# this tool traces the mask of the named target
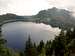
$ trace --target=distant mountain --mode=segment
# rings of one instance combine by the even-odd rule
[[[54,7],[52,9],[44,10],[40,11],[36,16],[38,19],[39,17],[40,22],[43,22],[49,24],[54,27],[65,28],[63,29],[69,28],[75,26],[75,19],[72,15],[72,12],[62,9],[58,9]]]
[[[17,20],[15,19],[20,20],[24,19],[22,20],[27,21],[28,21],[40,23],[43,22],[41,23],[49,24],[54,27],[58,27],[63,29],[67,29],[68,27],[68,29],[75,26],[75,19],[72,15],[72,12],[62,9],[59,9],[54,7],[52,8],[47,10],[43,10],[38,13],[37,15],[29,16],[17,16],[19,15],[9,13],[4,15],[0,15],[0,22],[8,20]]]

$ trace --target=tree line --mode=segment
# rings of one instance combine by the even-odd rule
[[[72,54],[72,49],[75,48],[75,44],[74,46],[75,42],[75,29],[71,29],[64,31],[65,30],[61,30],[60,34],[57,36],[55,36],[54,40],[47,40],[47,41],[45,44],[43,40],[40,41],[39,44],[36,44],[34,41],[33,43],[29,34],[28,40],[25,42],[25,46],[24,51],[14,51],[13,49],[9,48],[6,46],[7,40],[6,40],[1,37],[0,38],[0,56],[54,56],[52,55],[57,56],[70,56],[71,52]]]

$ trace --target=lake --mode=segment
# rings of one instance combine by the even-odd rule
[[[49,25],[48,25],[41,23],[25,22],[14,22],[12,23],[8,23],[3,25],[2,28],[2,33],[3,37],[7,40],[7,46],[11,48],[20,49],[24,49],[25,43],[27,41],[29,34],[33,43],[34,42],[38,44],[42,39],[45,43],[47,40],[53,40],[55,37],[55,35],[58,35],[60,31],[60,29],[58,28],[53,28]]]

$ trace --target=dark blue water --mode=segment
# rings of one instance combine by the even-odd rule
[[[58,35],[60,31],[60,29],[58,28],[53,28],[50,26],[42,23],[38,24],[40,23],[36,24],[38,23],[26,22],[12,22],[14,23],[9,23],[2,26],[2,32],[3,36],[7,41],[7,46],[12,48],[19,49],[24,49],[25,43],[27,41],[28,35],[30,35],[33,42],[36,42],[37,44],[42,40],[44,40],[45,43],[48,39],[49,40],[54,39],[55,35]]]

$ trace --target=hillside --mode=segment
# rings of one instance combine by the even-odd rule
[[[54,7],[52,8],[47,10],[43,10],[38,13],[37,15],[29,16],[19,16],[15,14],[8,13],[4,15],[0,15],[0,22],[2,22],[8,20],[17,20],[15,19],[22,20],[23,18],[24,21],[28,21],[40,23],[41,22],[47,24],[49,24],[54,27],[58,27],[64,29],[68,28],[68,29],[75,26],[75,20],[73,16],[72,17],[72,12],[62,9],[59,9]]]

